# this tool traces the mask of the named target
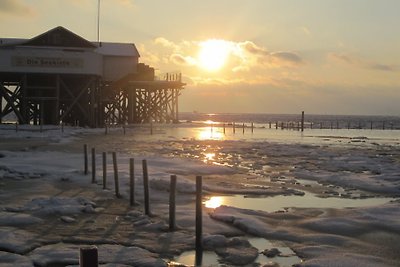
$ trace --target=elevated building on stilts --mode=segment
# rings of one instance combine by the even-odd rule
[[[116,124],[158,122],[178,122],[178,98],[184,86],[180,73],[168,73],[161,77],[155,77],[154,68],[139,62],[139,54],[134,44],[102,42],[91,42],[62,27],[57,27],[30,39],[0,38],[0,123],[8,114],[13,113],[20,124],[51,124],[56,125],[62,123],[81,126],[100,127],[106,124]]]

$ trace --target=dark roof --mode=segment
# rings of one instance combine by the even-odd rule
[[[85,39],[76,34],[61,26],[52,29],[39,35],[28,40],[20,45],[25,46],[45,46],[64,47],[87,48],[96,48],[97,46]]]

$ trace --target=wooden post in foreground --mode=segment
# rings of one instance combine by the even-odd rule
[[[103,173],[103,189],[106,189],[107,179],[107,165],[106,152],[104,152],[102,153],[102,157]]]
[[[130,158],[129,166],[130,174],[130,206],[134,206],[135,205],[134,192],[134,159],[132,158]]]
[[[177,179],[176,175],[171,175],[170,178],[170,188],[169,207],[169,230],[171,231],[175,230],[176,226],[176,185]]]
[[[202,176],[196,176],[196,250],[202,250]]]
[[[115,189],[115,194],[118,199],[120,197],[119,190],[119,185],[118,170],[117,163],[116,152],[112,152],[113,161],[114,173]]]
[[[143,176],[144,197],[144,205],[145,215],[150,215],[150,211],[149,196],[149,182],[147,164],[147,160],[143,159],[145,160],[142,160]]]
[[[202,258],[203,247],[202,244],[202,176],[196,176],[196,239],[195,243],[196,253],[196,266],[201,266]]]
[[[95,148],[93,148],[91,149],[92,165],[92,183],[96,183],[96,161]]]
[[[96,246],[90,246],[92,247],[88,247],[80,248],[80,254],[79,261],[80,267],[98,267],[98,251]]]
[[[87,175],[88,173],[88,153],[87,144],[84,144],[84,174]]]

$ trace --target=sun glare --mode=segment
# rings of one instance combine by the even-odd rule
[[[208,71],[217,71],[221,69],[225,64],[229,55],[230,51],[230,43],[224,40],[210,39],[199,44],[201,48],[198,55],[199,65],[204,69]]]
[[[206,201],[204,202],[205,206],[205,207],[214,209],[222,205],[223,203],[224,202],[222,197],[213,197],[215,196],[212,197]]]

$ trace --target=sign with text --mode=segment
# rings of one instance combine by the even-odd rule
[[[19,56],[17,57],[12,57],[12,64],[13,66],[22,67],[32,67],[53,68],[83,68],[84,62],[82,58],[67,58],[45,57],[29,57]]]

